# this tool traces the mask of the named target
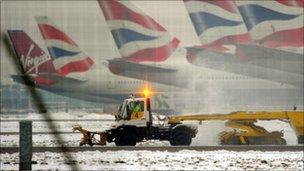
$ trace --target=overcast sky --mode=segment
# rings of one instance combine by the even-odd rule
[[[39,31],[34,17],[38,15],[47,15],[54,21],[56,25],[67,33],[86,53],[96,61],[103,59],[119,57],[119,54],[99,6],[96,1],[11,1],[2,1],[1,6],[1,83],[6,84],[11,83],[10,75],[16,73],[15,69],[12,62],[6,46],[3,42],[4,35],[7,29],[23,29],[42,49],[47,50]],[[198,45],[199,41],[195,33],[195,32],[182,1],[131,1],[137,6],[166,28],[172,35],[178,37],[181,41],[181,46]]]

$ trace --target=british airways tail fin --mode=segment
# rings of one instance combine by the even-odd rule
[[[54,67],[57,73],[62,76],[66,76],[73,73],[79,73],[87,71],[91,68],[94,63],[94,61],[82,51],[74,41],[65,33],[55,26],[51,20],[46,16],[37,16],[36,19],[40,31],[46,43],[47,48],[51,57],[53,60]]]
[[[98,2],[102,12],[103,12],[106,21],[111,31],[113,37],[120,53],[123,58],[124,59],[131,62],[146,62],[144,61],[159,62],[164,61],[171,56],[171,55],[176,49],[179,43],[178,39],[170,36],[166,29],[131,3],[132,2],[126,1],[121,1],[113,0],[109,1],[99,0]]]
[[[37,75],[40,73],[55,73],[55,70],[53,65],[52,60],[31,38],[22,30],[8,30],[8,36],[9,38],[14,51],[25,73],[23,74],[33,75]]]
[[[251,39],[242,18],[234,1],[212,0],[184,0],[184,3],[189,15],[195,30],[201,42],[201,45],[208,47],[216,47],[217,49],[221,48],[223,52],[230,49],[225,49],[225,44],[230,44],[247,43],[251,41]]]
[[[303,1],[291,0],[276,0],[274,1],[236,1],[239,10],[242,16],[248,30],[253,40],[261,45],[265,47],[279,49],[303,54],[303,31],[304,27],[303,22]]]

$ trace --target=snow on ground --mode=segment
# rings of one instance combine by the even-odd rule
[[[47,135],[43,134],[36,134],[38,135],[33,135],[32,139],[33,141],[33,146],[42,147],[50,147],[65,146],[70,147],[79,146],[79,143],[83,135],[79,134],[61,134],[62,139],[63,137],[63,142],[61,143],[57,141],[54,135],[48,134]],[[19,135],[1,135],[1,147],[18,147],[19,141]],[[150,141],[146,141],[138,143],[137,142],[137,146],[168,146],[170,145],[168,141],[148,140]],[[115,146],[115,144],[113,143],[107,143],[106,146]],[[97,135],[96,138],[98,138]]]
[[[35,120],[32,124],[32,131],[35,132],[50,132],[54,131],[54,128],[58,131],[65,132],[71,132],[72,130],[72,126],[76,124],[79,124],[84,128],[88,129],[92,131],[101,131],[105,130],[109,128],[113,122],[114,121],[107,121],[98,120],[94,121],[65,121],[53,122],[53,127],[51,128],[50,128],[48,123],[46,122],[35,122]],[[19,132],[19,122],[9,122],[1,121],[1,132]]]
[[[224,125],[224,121],[206,121],[201,124],[203,125],[198,125],[198,131],[197,135],[193,140],[191,146],[207,145],[218,145],[218,134],[226,129]],[[80,124],[85,128],[94,131],[101,131],[105,130],[111,126],[112,122],[110,121],[101,121],[95,122],[81,121],[73,122],[67,121],[69,122],[54,122],[58,132],[59,131],[71,131],[72,125],[76,123]],[[297,141],[296,136],[289,124],[284,122],[278,121],[260,121],[256,124],[263,126],[270,131],[280,130],[284,129],[284,137],[287,141],[287,145],[296,145]],[[56,141],[55,136],[51,134],[33,134],[33,146],[58,146],[61,144]],[[82,136],[79,132],[78,134],[60,134],[63,139],[63,144],[66,146],[77,146]],[[0,135],[0,146],[18,146],[19,140],[19,135]],[[18,122],[1,122],[1,132],[7,132],[11,131],[18,132],[19,130]],[[33,131],[42,131],[40,132],[50,131],[50,130],[45,122],[33,122]],[[164,145],[166,146],[170,144],[166,141],[159,141],[153,140],[144,142],[138,144],[138,146],[142,146],[146,145],[151,146]],[[110,145],[108,146],[113,146],[112,142]]]
[[[75,113],[57,113],[51,114],[51,117],[55,119],[69,120],[74,119],[78,121],[55,121],[53,127],[56,128],[56,131],[63,132],[71,132],[73,124],[80,124],[84,128],[91,131],[103,131],[109,128],[114,121],[114,116],[109,114],[84,113],[78,113],[75,116]],[[63,140],[63,144],[57,141],[54,135],[50,134],[34,134],[32,140],[33,138],[33,146],[46,146],[50,147],[59,146],[78,146],[82,136],[79,132],[78,134],[60,134]],[[9,122],[5,120],[16,120],[33,119],[42,120],[44,119],[41,114],[32,113],[27,115],[1,115],[1,123],[0,127],[2,132],[19,132],[19,122]],[[0,135],[0,147],[17,147],[19,143],[19,135]],[[34,121],[32,130],[35,132],[50,132],[55,130],[50,128],[47,122],[38,122]],[[143,142],[137,144],[137,146],[169,146],[169,142],[152,140]],[[81,121],[86,119],[96,119],[96,121]],[[107,146],[115,146],[115,143],[108,143]]]
[[[93,151],[71,153],[74,159],[70,160],[65,159],[64,154],[47,152],[33,154],[33,170],[65,170],[70,169],[70,166],[77,164],[79,169],[86,170],[182,170],[245,170],[303,170],[304,157],[302,152],[262,152],[256,151],[242,152],[220,151],[195,151],[183,150],[178,152],[156,151],[109,151],[105,152]],[[65,120],[74,119],[78,121],[69,121],[53,122],[57,131],[71,131],[72,125],[79,123],[85,128],[94,131],[101,131],[110,127],[112,121],[104,121],[101,119],[114,119],[113,115],[91,113],[55,113],[50,116],[55,119],[60,119]],[[198,125],[198,135],[192,140],[192,145],[218,145],[218,139],[217,134],[225,130],[224,121],[205,121]],[[296,137],[292,129],[287,122],[276,121],[260,121],[256,124],[264,127],[269,131],[275,131],[284,130],[286,140],[289,145],[296,144]],[[1,115],[1,132],[19,132],[19,126],[18,122],[8,122],[4,120],[45,119],[39,114],[30,114],[28,115]],[[1,170],[17,170],[19,166],[18,164],[19,160],[19,153],[9,154],[1,154]],[[60,146],[54,135],[38,134],[33,136],[33,146]],[[77,146],[81,138],[81,134],[61,134],[64,146]],[[19,140],[19,135],[1,135],[1,147],[8,146],[18,146]],[[46,122],[33,122],[33,132],[49,132],[51,130]],[[139,143],[136,146],[169,146],[169,142],[153,140]],[[96,121],[81,121],[84,119],[96,119]],[[114,143],[110,143],[106,146],[114,146]],[[189,122],[193,124],[198,124],[198,122]]]
[[[60,119],[64,120],[71,119],[76,119],[80,120],[85,119],[113,119],[114,121],[114,115],[102,113],[89,113],[82,111],[71,111],[67,112],[63,112],[47,113],[52,119]],[[2,114],[0,116],[0,120],[2,121],[6,120],[19,119],[21,120],[26,119],[30,120],[31,119],[41,119],[41,120],[45,119],[44,116],[44,114],[30,113],[28,114],[14,114],[16,115],[10,114],[6,114],[8,115]]]
[[[113,115],[106,114],[86,113],[85,112],[79,113],[63,113],[54,113],[50,116],[55,119],[61,119],[65,120],[70,119],[76,119],[77,121],[59,121],[54,122],[54,126],[57,130],[55,131],[68,132],[72,131],[72,125],[79,124],[83,126],[83,128],[87,129],[91,131],[102,131],[108,129],[114,120]],[[185,122],[198,125],[198,131],[197,135],[193,140],[191,145],[195,146],[204,145],[218,145],[218,134],[221,132],[226,130],[225,121],[204,121],[199,126],[197,121],[193,122]],[[284,137],[286,140],[288,145],[297,145],[297,140],[296,135],[288,123],[277,120],[272,121],[258,121],[256,125],[262,126],[269,131],[277,131],[284,130]],[[36,114],[32,113],[27,115],[1,115],[1,123],[0,127],[2,132],[19,132],[19,122],[5,122],[5,120],[9,120],[16,119],[20,120],[27,119],[44,119],[40,114]],[[33,146],[59,146],[60,144],[56,140],[54,135],[39,134],[37,135],[33,135]],[[82,136],[80,133],[78,134],[61,134],[63,141],[64,146],[77,146]],[[0,135],[0,146],[18,146],[19,140],[19,135]],[[53,130],[48,127],[50,126],[45,122],[33,122],[33,132],[49,132]],[[170,144],[166,141],[156,141],[152,140],[154,141],[149,141],[138,143],[138,146],[155,146],[160,145],[167,146]],[[96,121],[82,121],[82,119],[96,119]],[[112,146],[115,144],[112,143],[108,146]],[[102,120],[106,118],[106,121]]]
[[[74,159],[66,160],[62,153],[53,153],[49,152],[39,153],[35,153],[32,160],[33,162],[32,169],[37,170],[41,169],[46,170],[69,170],[71,165],[77,165],[79,169],[84,170],[303,170],[304,157],[302,152],[267,152],[251,151],[247,152],[215,151],[198,151],[182,150],[178,152],[156,151],[109,151],[105,152],[93,151],[71,153]],[[18,153],[13,154],[1,154],[1,169],[6,170],[18,170]]]

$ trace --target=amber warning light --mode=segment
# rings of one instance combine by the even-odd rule
[[[141,91],[142,95],[146,98],[151,97],[153,93],[151,89],[148,85],[147,82],[143,87]]]
[[[144,96],[146,97],[150,97],[151,92],[150,91],[148,88],[145,88],[143,92]]]

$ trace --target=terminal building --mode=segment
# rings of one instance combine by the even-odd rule
[[[36,112],[38,111],[36,106],[35,101],[31,100],[31,95],[27,87],[20,84],[9,84],[7,85],[1,85],[0,89],[1,97],[1,114],[19,114],[32,112]],[[47,110],[54,112],[67,112],[70,110],[83,110],[89,112],[103,112],[103,104],[97,103],[93,103],[79,100],[50,93],[42,90],[36,89],[43,101],[41,103],[46,106]]]

